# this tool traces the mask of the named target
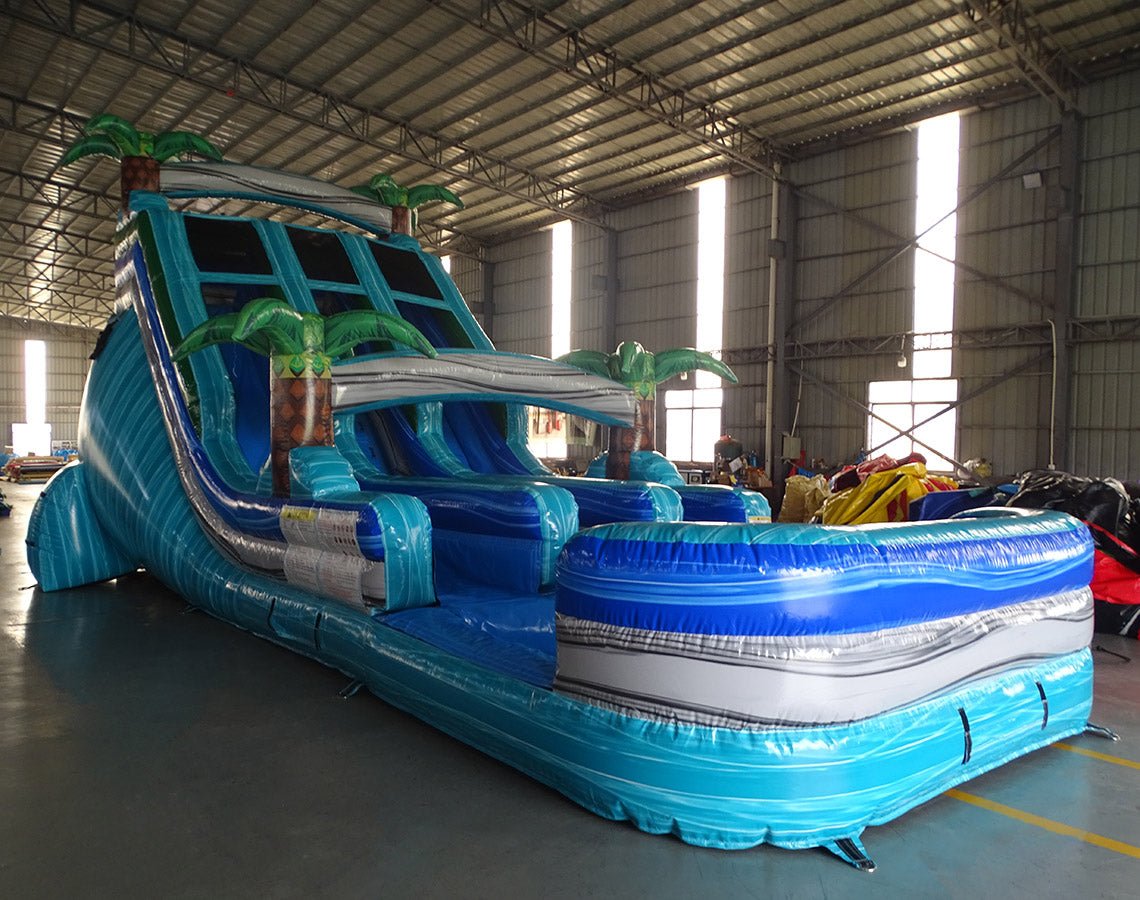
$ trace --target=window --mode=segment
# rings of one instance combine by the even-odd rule
[[[712,462],[714,454],[714,446],[720,435],[721,412],[723,401],[723,388],[703,388],[694,390],[677,390],[665,392],[666,422],[666,456],[669,460]]]
[[[702,182],[698,187],[698,248],[696,348],[708,352],[719,352],[723,342],[726,180],[722,177]],[[666,423],[666,455],[670,460],[712,462],[714,454],[714,446],[721,433],[721,413],[724,399],[721,381],[715,374],[697,371],[694,391],[665,391]]]
[[[956,215],[959,162],[959,116],[954,113],[920,123],[918,130],[918,154],[915,228],[919,237],[915,253],[914,333],[919,336],[913,357],[913,378],[948,378],[951,374],[951,354],[950,343],[954,314],[954,288],[956,248]]]
[[[437,300],[443,300],[442,294],[423,261],[415,252],[404,250],[385,244],[370,240],[367,245],[391,290]]]
[[[571,288],[573,265],[573,228],[571,220],[563,220],[551,227],[551,334],[550,357],[555,358],[572,350]],[[559,459],[567,456],[566,417],[562,412],[531,407],[528,418],[528,448],[538,458]]]
[[[25,421],[30,424],[43,424],[46,419],[46,343],[41,340],[25,340]]]
[[[571,351],[571,292],[572,270],[572,223],[567,219],[555,224],[551,230],[552,238],[552,289],[551,296],[552,324],[551,357],[555,358]]]
[[[871,454],[885,453],[899,459],[917,451],[927,457],[929,469],[953,471],[952,457],[956,454],[956,409],[947,408],[958,399],[958,381],[951,379],[956,245],[956,208],[958,201],[959,146],[959,118],[956,112],[919,123],[917,136],[916,233],[913,321],[914,349],[911,358],[913,380],[873,382],[869,385],[869,407],[891,424],[868,417],[869,446]],[[939,456],[901,432],[918,425],[912,437],[945,453]],[[948,410],[928,423],[919,424],[944,410]]]
[[[445,272],[451,274],[452,259],[451,255],[442,255],[440,258],[441,265]]]
[[[199,216],[185,216],[184,220],[191,251],[198,269],[203,272],[261,275],[272,275],[272,270],[269,259],[253,224],[247,221]]]
[[[25,367],[24,374],[25,408],[25,423],[12,423],[12,452],[18,456],[35,454],[46,455],[51,453],[51,425],[46,423],[46,343],[41,340],[24,340]]]
[[[353,285],[359,284],[359,280],[338,234],[334,232],[289,227],[285,230],[306,276],[310,280],[339,283]]]
[[[889,425],[873,416],[869,416],[868,428],[871,447],[879,447],[878,451],[899,459],[915,451],[924,455],[931,470],[954,470],[950,460],[935,454],[914,442],[911,437],[902,435],[901,430],[914,428],[913,437],[934,448],[954,448],[956,421],[952,411],[932,418],[958,399],[958,382],[953,379],[923,379],[910,381],[884,381],[871,383],[869,405],[874,414],[892,423]]]

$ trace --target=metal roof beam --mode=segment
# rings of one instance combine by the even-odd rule
[[[132,15],[94,3],[79,3],[84,23],[95,20],[82,30],[64,11],[51,8],[64,3],[42,0],[33,5],[13,0],[4,0],[4,12],[14,19],[86,45],[293,118],[451,176],[473,182],[575,220],[605,227],[603,203],[585,193],[510,161],[452,141],[441,134],[418,128],[399,118],[242,58],[224,54],[209,46]]]
[[[557,71],[612,98],[697,141],[753,172],[777,179],[785,156],[773,140],[750,130],[747,126],[710,101],[700,99],[621,58],[615,51],[587,37],[583,31],[562,25],[546,13],[519,0],[483,0],[478,15],[450,0],[430,0],[434,5],[538,59]]]
[[[979,35],[1005,58],[1009,64],[1028,83],[1062,112],[1077,109],[1077,102],[1074,91],[1082,80],[1075,67],[1070,63],[1052,37],[1043,27],[1036,24],[1020,0],[966,0],[963,12]]]
[[[65,126],[80,130],[85,120],[81,117],[69,114],[66,110],[0,92],[0,124],[10,125],[10,130],[41,140],[52,140],[47,135],[30,130],[28,121],[17,125],[21,113],[33,112],[39,121],[51,125],[58,122],[61,144],[65,143]],[[432,248],[481,260],[484,252],[483,245],[470,236],[451,227],[429,222],[420,222],[420,238]],[[119,199],[106,192],[95,191],[72,183],[29,175],[14,169],[0,167],[0,175],[7,175],[20,181],[29,180],[34,184],[51,185],[61,190],[82,194],[97,201],[105,201],[111,210],[118,210]],[[114,221],[112,213],[107,221]],[[4,110],[9,114],[5,119]]]

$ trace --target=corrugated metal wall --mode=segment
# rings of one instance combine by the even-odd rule
[[[1092,85],[1081,93],[1086,115],[1081,193],[1080,252],[1077,274],[1077,316],[1093,319],[1140,316],[1140,73],[1135,72]],[[1071,354],[1075,371],[1072,387],[1071,449],[1076,471],[1140,480],[1140,334],[1134,329],[1129,337],[1111,342],[1080,342]]]
[[[475,317],[482,327],[486,328],[485,318],[480,310],[482,299],[483,285],[482,266],[474,257],[454,255],[451,258],[451,276],[465,299],[474,312]]]
[[[960,268],[956,277],[955,328],[964,330],[1043,322],[1053,316],[1056,251],[1056,187],[1060,154],[1060,117],[1048,101],[1037,99],[963,116],[961,126],[960,197],[967,197],[992,182],[981,194],[958,212],[958,260],[994,278],[986,279]],[[1048,463],[1051,359],[1042,355],[1049,347],[1041,342],[1018,347],[1014,339],[983,347],[962,347],[954,353],[954,375],[960,379],[960,396],[985,390],[959,409],[959,459],[987,457],[997,472],[1011,473]],[[1040,171],[1042,187],[1026,188],[1022,175]],[[1043,145],[1005,175],[1000,174],[1037,145]],[[1012,378],[1003,375],[1031,363]]]
[[[1031,100],[962,116],[960,198],[978,192],[958,213],[958,258],[970,268],[957,272],[956,329],[967,333],[953,360],[961,396],[989,387],[959,409],[958,459],[986,455],[999,472],[1011,473],[1048,463],[1051,365],[1045,328],[1053,310],[1058,211],[1059,115],[1045,100]],[[803,381],[797,428],[807,455],[835,463],[850,459],[866,442],[867,414],[810,380],[816,377],[841,394],[865,404],[868,382],[910,377],[895,365],[899,349],[888,343],[871,351],[842,350],[840,343],[852,338],[900,335],[912,329],[913,253],[896,251],[914,232],[916,134],[905,131],[796,162],[785,173],[799,189],[789,336],[796,344],[793,355],[810,377]],[[1075,317],[1098,318],[1140,316],[1140,72],[1084,88],[1080,246]],[[695,331],[697,194],[684,190],[610,215],[617,233],[619,281],[616,339],[638,339],[652,350],[692,344]],[[1093,342],[1082,336],[1072,350],[1071,448],[1075,471],[1140,478],[1140,338]],[[766,178],[749,174],[728,180],[724,350],[746,353],[766,344],[771,186]],[[544,232],[495,247],[495,343],[507,351],[549,352],[550,236]],[[603,350],[607,235],[597,228],[574,226],[573,345]],[[765,365],[747,361],[737,366],[742,384],[727,391],[724,426],[748,446],[762,452]],[[993,341],[993,335],[1007,326],[1029,326],[1014,339]],[[1044,146],[997,179],[1002,170],[1041,140]],[[1043,187],[1025,188],[1021,175],[1041,171]],[[789,374],[783,387],[793,405],[799,380]],[[991,336],[987,347],[968,337],[979,330]]]
[[[496,347],[501,350],[549,356],[551,349],[551,233],[545,230],[490,249],[489,258],[495,263],[493,333]]]
[[[804,346],[801,368],[845,396],[866,404],[868,382],[900,378],[896,360],[899,348],[889,346],[883,353],[811,359],[811,352],[835,352],[820,343],[845,338],[900,333],[911,327],[913,288],[913,256],[906,252],[885,263],[896,252],[899,242],[914,232],[915,135],[905,132],[809,159],[790,167],[789,176],[799,189],[795,271],[796,302],[790,315],[789,337]],[[867,417],[864,412],[805,378],[800,390],[799,379],[792,375],[786,388],[800,397],[797,431],[808,458],[822,458],[831,464],[850,460],[866,445]],[[842,216],[834,207],[853,213]]]
[[[724,348],[729,351],[756,348],[767,344],[769,273],[768,241],[771,233],[771,187],[768,179],[757,175],[729,179],[726,201],[725,320]],[[757,449],[762,447],[766,367],[761,361],[732,365],[740,384],[726,387],[723,421],[723,430],[740,440],[746,448]]]
[[[572,265],[573,269],[571,322],[572,328],[571,348],[613,351],[613,347],[606,347],[605,327],[607,284],[607,235],[604,230],[590,225],[574,224],[573,229]]]
[[[11,423],[25,421],[24,367],[24,340],[45,340],[47,361],[46,421],[52,425],[52,440],[77,440],[79,409],[88,367],[88,359],[98,336],[96,332],[58,327],[44,328],[0,318],[0,433],[4,446],[10,445],[12,438]]]

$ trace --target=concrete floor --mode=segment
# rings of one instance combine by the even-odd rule
[[[862,837],[879,870],[862,875],[823,851],[707,851],[595,818],[554,792],[362,693],[345,702],[336,696],[347,680],[340,674],[197,612],[144,573],[92,588],[45,594],[35,588],[23,552],[23,538],[37,486],[2,485],[15,510],[0,528],[0,897],[634,897],[929,896],[964,897],[1136,896],[1140,873],[1140,712],[1140,665],[1097,651],[1095,720],[1120,732],[1120,744],[1082,735],[1065,743],[1105,758],[1051,747],[961,786],[963,792],[1004,805],[1000,812],[945,795]],[[1137,642],[1098,635],[1094,643],[1135,657]],[[1049,821],[1094,835],[1050,831]],[[1119,844],[1098,847],[1096,834]]]

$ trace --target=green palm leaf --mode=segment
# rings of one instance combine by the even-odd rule
[[[414,209],[425,203],[438,201],[451,203],[461,209],[463,208],[463,203],[457,195],[447,188],[439,185],[421,184],[408,189],[406,197],[406,204],[409,208]]]
[[[139,155],[141,151],[141,139],[140,132],[130,123],[118,116],[107,113],[91,118],[84,126],[84,133],[89,136],[102,136],[108,138],[118,147],[120,154],[124,156]]]
[[[655,379],[658,384],[680,373],[699,369],[710,372],[732,383],[737,383],[738,379],[734,372],[726,364],[707,353],[690,348],[678,348],[656,353]]]
[[[389,206],[402,206],[407,205],[408,191],[402,187],[387,173],[380,173],[369,180],[368,187],[382,204]]]
[[[185,358],[192,353],[218,343],[229,342],[238,343],[262,355],[270,355],[271,349],[268,341],[263,335],[254,334],[243,340],[235,340],[234,333],[239,313],[230,313],[207,320],[191,331],[174,350],[172,357],[176,362]]]
[[[574,350],[557,358],[557,362],[562,362],[580,369],[591,374],[606,378],[610,378],[610,371],[608,363],[610,355],[602,351],[588,350]]]
[[[233,332],[233,340],[240,342],[245,341],[252,335],[262,334],[267,340],[273,355],[288,353],[297,354],[304,352],[304,322],[302,315],[283,301],[275,298],[262,298],[248,302],[238,313],[238,320]]]
[[[60,167],[71,164],[81,158],[92,156],[105,156],[117,160],[121,159],[122,154],[117,144],[107,137],[100,135],[84,136],[74,142],[61,158],[57,165]]]
[[[301,313],[302,345],[305,351],[319,354],[325,352],[326,336],[326,321],[322,316],[312,313]]]
[[[653,376],[655,369],[654,354],[647,352],[640,343],[635,341],[624,341],[619,344],[616,353],[612,355],[609,362],[611,377],[630,387],[647,382],[654,383]]]
[[[156,159],[163,162],[175,156],[188,153],[192,153],[221,162],[222,155],[215,145],[203,137],[189,132],[176,131],[162,133],[155,138],[153,154]]]
[[[403,344],[430,358],[437,357],[437,352],[420,331],[408,322],[391,315],[372,310],[355,310],[334,315],[325,322],[325,353],[335,360],[360,343],[375,340],[389,340]]]

